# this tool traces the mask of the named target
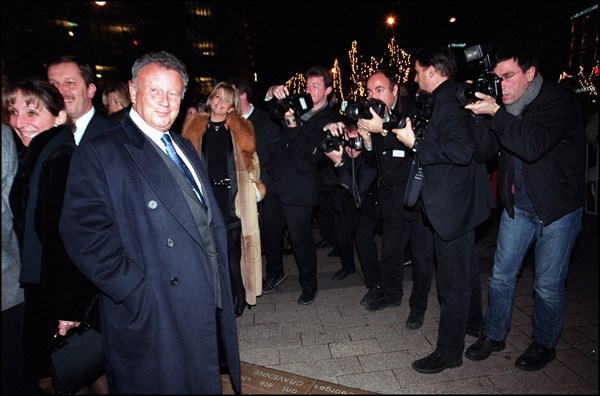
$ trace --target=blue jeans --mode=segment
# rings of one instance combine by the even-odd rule
[[[502,214],[499,229],[492,276],[489,288],[489,305],[484,317],[485,335],[492,340],[500,341],[506,338],[511,327],[511,322],[517,277],[530,246],[535,242],[535,272],[534,287],[535,293],[532,340],[547,348],[556,348],[563,326],[564,318],[564,289],[572,250],[582,225],[582,208],[572,211],[547,226],[541,227],[539,218],[515,207],[515,217],[510,219],[505,209]]]

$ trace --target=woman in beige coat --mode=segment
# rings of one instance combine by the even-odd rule
[[[225,83],[219,83],[212,91],[207,100],[206,112],[197,113],[185,123],[182,135],[192,142],[207,169],[213,190],[227,226],[228,242],[228,258],[235,304],[235,315],[241,316],[246,306],[256,305],[256,296],[262,294],[262,269],[261,248],[257,207],[257,202],[264,198],[266,191],[264,184],[260,180],[260,170],[258,157],[256,153],[255,133],[252,124],[240,115],[241,106],[239,96],[235,88]]]

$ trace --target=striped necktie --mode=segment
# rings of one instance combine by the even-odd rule
[[[185,177],[188,182],[198,197],[199,200],[205,210],[207,209],[204,198],[191,172],[185,163],[177,153],[173,144],[170,136],[168,133],[164,133],[161,139],[165,146],[167,154],[176,165]]]

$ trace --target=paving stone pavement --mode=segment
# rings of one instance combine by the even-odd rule
[[[431,375],[418,373],[411,368],[411,362],[434,351],[440,311],[434,277],[423,327],[414,331],[406,330],[404,325],[409,312],[408,299],[412,286],[411,266],[405,267],[404,298],[401,306],[368,313],[359,302],[366,291],[360,270],[341,281],[331,281],[330,276],[341,267],[338,258],[327,257],[328,249],[318,249],[318,275],[319,293],[314,303],[304,306],[295,302],[301,293],[296,265],[292,255],[284,257],[284,268],[288,277],[276,291],[259,297],[255,306],[238,319],[241,360],[251,366],[258,366],[312,379],[326,383],[339,384],[344,390],[336,393],[350,393],[354,390],[386,394],[411,393],[476,394],[598,394],[598,216],[584,215],[584,223],[573,253],[565,294],[565,321],[555,360],[540,371],[526,372],[515,368],[514,361],[529,346],[532,321],[534,273],[531,256],[526,262],[519,277],[511,330],[508,336],[506,349],[481,362],[474,362],[464,358],[462,366]],[[484,310],[487,306],[487,289],[491,272],[497,230],[495,221],[491,220],[477,229],[477,251],[480,265]],[[477,340],[466,334],[465,348]],[[256,388],[250,393],[272,393]]]

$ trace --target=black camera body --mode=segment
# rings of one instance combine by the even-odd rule
[[[475,96],[475,92],[480,92],[491,96],[495,98],[497,102],[500,102],[502,96],[501,79],[492,71],[496,64],[492,62],[491,49],[489,46],[487,51],[481,45],[477,44],[466,49],[464,51],[467,62],[479,62],[483,67],[483,71],[473,83],[465,83],[460,85],[457,91],[457,97],[462,106],[478,100]]]
[[[327,153],[337,150],[340,145],[343,147],[349,147],[354,150],[362,150],[363,146],[363,141],[361,136],[345,139],[340,137],[336,137],[331,134],[329,130],[326,130],[326,135],[324,139],[320,142],[319,147],[322,150]]]
[[[361,118],[364,119],[372,119],[373,117],[370,111],[370,108],[373,108],[382,119],[385,115],[386,104],[382,101],[378,99],[370,99],[363,97],[359,97],[356,101],[352,101],[344,102],[341,109],[347,118],[351,120],[356,121]]]
[[[296,117],[298,117],[306,113],[312,109],[314,105],[311,95],[307,93],[303,93],[301,94],[292,94],[282,99],[278,100],[272,109],[271,112],[272,117],[279,120],[283,119],[285,114],[289,109],[293,109]]]
[[[434,100],[432,95],[422,91],[418,91],[415,95],[415,114],[410,115],[411,122],[413,130],[417,138],[424,138],[424,134],[427,129],[429,120],[432,116],[434,104]],[[394,126],[389,125],[386,128],[386,123],[384,123],[383,128],[387,130],[398,128],[400,129],[406,127],[406,117],[399,117],[399,122]]]

